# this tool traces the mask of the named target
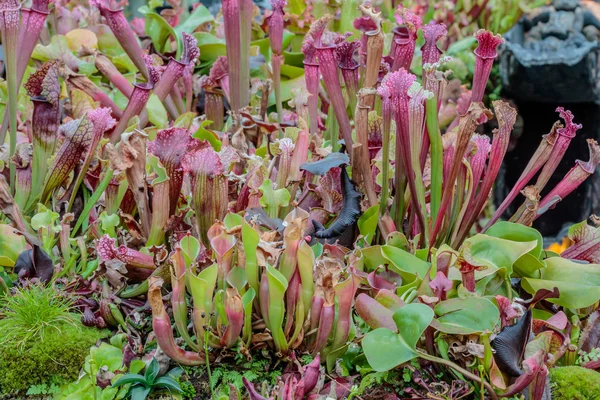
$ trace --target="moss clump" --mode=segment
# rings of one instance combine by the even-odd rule
[[[76,378],[90,347],[94,345],[99,339],[107,336],[108,332],[86,327],[81,324],[79,315],[72,313],[72,299],[52,286],[31,285],[25,288],[18,289],[15,293],[0,297],[0,393],[8,394],[25,390],[34,385],[58,385]]]
[[[550,374],[553,400],[600,400],[600,373],[594,371],[586,368],[573,366],[561,367],[551,369]]]
[[[47,384],[61,385],[72,380],[76,379],[90,347],[94,345],[98,339],[106,337],[107,332],[92,328],[69,324],[64,324],[46,332],[43,339],[25,343],[23,347],[12,346],[7,342],[0,346],[0,393],[6,394],[25,390],[34,385]]]

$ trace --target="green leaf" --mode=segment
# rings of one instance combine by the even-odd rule
[[[161,52],[169,52],[173,50],[168,46],[170,38],[175,38],[179,48],[179,37],[175,31],[163,17],[154,12],[148,12],[144,14],[146,19],[145,24],[145,32],[151,39],[155,47]]]
[[[403,280],[410,281],[414,280],[415,275],[422,278],[426,275],[430,267],[429,263],[428,263],[405,251],[389,245],[385,245],[381,247],[381,253],[390,263],[389,265],[392,270],[402,276]]]
[[[248,282],[251,288],[253,288],[256,293],[259,293],[259,271],[257,255],[257,247],[260,241],[260,237],[256,231],[245,221],[242,225],[242,241],[246,258],[246,263],[245,267],[247,275]]]
[[[130,391],[129,393],[131,396],[131,400],[145,400],[152,389],[151,387],[138,386],[134,386]]]
[[[408,304],[395,312],[393,318],[398,327],[399,333],[395,333],[387,328],[378,328],[366,334],[362,341],[363,349],[370,366],[376,371],[381,372],[390,370],[418,356],[416,349],[416,344],[423,333],[432,320],[434,316],[433,312],[430,307],[423,304]]]
[[[226,56],[226,48],[225,41],[207,32],[198,32],[193,34],[197,40],[200,51],[199,61],[212,61],[216,60],[220,56]]]
[[[546,268],[541,271],[541,279],[529,278],[523,278],[521,282],[523,287],[527,292],[532,294],[541,289],[547,289],[551,290],[556,286],[560,292],[560,297],[547,299],[550,302],[568,308],[576,309],[591,306],[600,300],[600,265],[596,264],[582,264],[558,257],[553,257],[545,260],[546,264]]]
[[[137,384],[145,386],[147,386],[147,382],[143,376],[138,374],[127,374],[115,380],[112,386],[115,387],[121,386],[129,384],[137,385]]]
[[[180,385],[176,380],[169,376],[164,376],[159,378],[154,382],[154,387],[165,388],[171,393],[174,392],[179,393],[183,392]]]
[[[359,230],[361,235],[363,235],[368,244],[370,245],[374,237],[378,222],[379,216],[378,217],[379,209],[379,205],[375,205],[366,210],[363,215],[359,218],[358,223]]]
[[[133,374],[136,374],[142,371],[145,367],[146,366],[143,360],[139,359],[135,359],[131,361],[129,368],[129,372]]]
[[[461,255],[472,265],[486,268],[475,272],[475,279],[477,280],[494,272],[500,269],[505,269],[507,272],[507,276],[511,276],[513,271],[513,265],[519,258],[535,249],[538,244],[537,240],[525,242],[519,242],[495,237],[482,234],[478,234],[466,240],[461,248]],[[450,279],[457,280],[461,280],[460,274],[456,268],[450,270]]]
[[[0,224],[0,267],[13,267],[20,253],[21,253],[27,249],[27,244],[25,238],[21,235],[16,234],[12,226],[4,224]]]
[[[504,221],[500,221],[491,226],[486,232],[486,235],[517,242],[527,242],[536,241],[536,245],[529,253],[539,258],[543,249],[543,237],[536,229],[520,224]]]
[[[159,98],[152,93],[146,105],[146,108],[148,112],[148,118],[151,123],[155,126],[159,128],[163,128],[167,126],[168,119],[166,110],[163,105]]]
[[[225,217],[223,221],[225,226],[228,230],[232,229],[238,226],[242,226],[244,222],[244,218],[241,215],[233,213],[228,213]]]
[[[149,153],[146,157],[147,160],[146,165],[146,169],[148,173],[153,173],[157,176],[151,181],[152,185],[154,185],[165,182],[169,179],[167,172],[165,168],[157,157]]]
[[[432,326],[441,332],[453,334],[465,334],[480,333],[487,330],[491,332],[499,320],[500,315],[497,307],[488,299],[476,297],[471,297],[466,299],[456,298],[443,301],[435,306],[434,310],[438,318],[432,322]]]
[[[302,75],[295,78],[286,80],[282,79],[281,84],[281,92],[282,102],[290,101],[293,97],[292,90],[295,89],[305,88],[306,86],[305,76]],[[269,97],[269,106],[275,105],[275,95],[273,90]]]
[[[180,241],[180,247],[184,256],[185,261],[187,266],[190,266],[197,258],[200,252],[200,242],[194,236],[190,235],[185,235]]]
[[[201,3],[197,5],[197,6],[187,19],[174,28],[174,32],[175,31],[179,37],[183,32],[191,34],[196,28],[206,23],[214,21],[214,18],[208,9]]]
[[[543,249],[543,239],[541,234],[533,228],[518,224],[505,221],[501,221],[496,223],[486,231],[486,235],[523,243],[526,242],[537,241],[537,246],[514,262],[513,268],[514,272],[520,277],[528,277],[539,278],[539,270],[545,267],[544,262],[540,259]]]
[[[160,371],[160,366],[156,358],[152,358],[152,360],[148,366],[147,366],[144,377],[148,385],[152,385],[152,384]]]
[[[278,215],[280,207],[287,207],[290,202],[291,196],[288,190],[285,188],[274,190],[272,181],[269,179],[265,179],[259,189],[261,191],[262,195],[259,201],[261,206],[265,207],[268,215],[272,218],[276,218]]]
[[[110,345],[107,343],[103,343],[98,347],[92,347],[88,356],[86,357],[83,370],[89,375],[94,376],[102,368],[106,367],[109,371],[114,372],[123,368],[123,356],[122,351],[120,348]]]
[[[40,204],[39,204],[38,208],[38,212],[31,218],[31,227],[36,231],[42,228],[49,228],[53,227],[60,217],[59,213],[53,211]]]
[[[221,150],[222,142],[218,137],[215,132],[206,129],[205,127],[213,122],[209,120],[204,120],[206,121],[201,122],[200,126],[196,132],[192,136],[192,137],[202,141],[205,140],[209,142],[215,151],[219,152]]]

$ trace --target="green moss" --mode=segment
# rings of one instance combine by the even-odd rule
[[[553,400],[600,400],[600,373],[594,371],[586,368],[573,366],[561,367],[551,369],[550,374]]]
[[[34,385],[46,384],[51,385],[60,385],[77,378],[78,374],[90,347],[94,345],[99,339],[107,336],[107,332],[96,329],[68,323],[56,325],[56,329],[47,330],[44,334],[43,339],[28,341],[20,347],[5,341],[0,347],[0,393],[10,393],[23,391]]]

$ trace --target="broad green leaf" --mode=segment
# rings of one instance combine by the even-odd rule
[[[148,174],[153,173],[157,176],[151,181],[152,185],[154,185],[165,182],[169,179],[167,172],[165,168],[157,157],[152,154],[148,154],[146,158],[147,159],[146,168]]]
[[[491,226],[486,232],[486,235],[517,242],[527,242],[536,241],[537,243],[535,247],[529,253],[539,258],[543,249],[543,238],[541,234],[533,228],[520,224],[504,221],[500,221]]]
[[[261,206],[265,207],[267,214],[272,218],[276,218],[278,215],[280,207],[287,207],[290,202],[291,196],[288,190],[284,188],[273,190],[273,184],[270,179],[265,179],[259,189],[262,195],[259,201]]]
[[[381,247],[381,253],[389,262],[390,269],[402,276],[403,280],[410,281],[416,276],[423,278],[427,273],[430,267],[429,263],[428,263],[405,251],[389,245],[385,245]]]
[[[231,269],[227,275],[226,279],[228,284],[232,287],[237,289],[239,293],[243,293],[243,289],[248,281],[246,271],[245,269],[238,266],[236,266]]]
[[[358,223],[359,230],[361,235],[363,235],[367,243],[370,245],[374,237],[378,222],[379,216],[379,205],[375,205],[366,210],[363,215],[359,218]]]
[[[200,51],[199,61],[212,61],[216,60],[220,56],[226,56],[226,48],[225,41],[207,32],[198,32],[193,34],[197,40]]]
[[[235,227],[243,225],[244,221],[244,219],[241,215],[233,213],[228,213],[225,217],[223,221],[225,226],[228,230],[235,228]]]
[[[160,371],[160,366],[156,358],[152,358],[151,362],[149,364],[146,368],[146,370],[144,376],[145,379],[147,384],[150,385],[152,384]]]
[[[21,235],[16,234],[12,226],[4,224],[0,224],[0,267],[13,267],[20,253],[21,253],[27,249],[27,244],[25,238]]]
[[[42,228],[49,228],[53,227],[60,217],[59,213],[53,211],[40,204],[38,207],[38,211],[31,219],[31,227],[36,231]]]
[[[212,264],[210,267],[206,268],[196,275],[192,273],[188,274],[190,290],[194,305],[195,313],[198,315],[202,315],[209,316],[213,309],[213,296],[218,274],[218,268],[217,264]],[[196,329],[196,334],[202,343],[204,340],[204,326],[207,325],[207,321],[196,318],[194,321],[194,325]]]
[[[221,150],[222,142],[218,137],[215,132],[206,129],[206,126],[210,125],[213,122],[209,120],[204,120],[200,125],[196,132],[191,137],[201,140],[205,140],[209,142],[215,151],[219,152]]]
[[[166,128],[167,126],[168,119],[166,110],[163,105],[159,98],[155,95],[151,94],[146,105],[146,109],[148,113],[148,118],[151,123],[155,126],[159,128]]]
[[[182,32],[191,33],[198,27],[208,22],[214,21],[214,18],[208,9],[204,5],[200,3],[189,16],[186,20],[181,23],[176,27],[174,29],[178,36],[180,36]]]
[[[264,56],[266,60],[270,60],[270,51],[271,49],[270,40],[268,37],[266,38],[259,39],[251,42],[251,46],[255,46],[258,47],[260,53]],[[286,49],[288,47],[295,35],[295,34],[285,29],[283,33],[282,45],[282,49]]]
[[[505,269],[507,272],[507,276],[511,276],[513,271],[513,264],[521,257],[536,248],[538,244],[537,240],[522,242],[513,241],[482,234],[478,234],[466,240],[461,248],[461,254],[470,264],[481,267],[486,267],[481,270],[475,272],[475,279],[477,280],[494,272],[500,269]],[[450,272],[450,279],[457,280],[461,279],[457,269],[453,267]]]
[[[546,268],[542,270],[540,279],[530,278],[523,278],[521,282],[523,287],[527,292],[532,294],[541,289],[547,289],[552,290],[555,286],[560,290],[560,297],[547,299],[550,302],[568,308],[584,308],[592,305],[600,300],[600,265],[596,264],[584,264],[578,263],[559,257],[553,257],[545,260],[546,264]]]
[[[497,307],[489,299],[474,297],[464,299],[456,298],[443,301],[434,307],[435,314],[439,317],[432,322],[432,326],[441,332],[453,334],[465,334],[480,333],[487,330],[491,332],[499,320],[500,315]]]
[[[414,358],[418,357],[416,350],[416,343],[432,320],[434,316],[433,311],[427,306],[423,304],[408,304],[394,313],[393,317],[400,333],[396,333],[386,328],[378,328],[366,334],[362,341],[363,349],[370,366],[376,371],[381,372],[390,370]]]
[[[374,245],[359,249],[356,250],[357,254],[361,257],[364,263],[365,271],[370,272],[374,270],[378,267],[387,263],[387,259],[382,254],[380,245]]]
[[[185,260],[188,267],[196,260],[200,252],[200,242],[195,237],[190,235],[185,235],[180,241],[180,247],[182,251]]]
[[[268,265],[267,265],[266,269],[269,288],[269,311],[268,326],[272,333],[273,340],[276,348],[279,351],[283,351],[287,350],[287,342],[282,325],[284,318],[285,310],[284,299],[285,293],[288,287],[288,282],[281,272]]]
[[[540,259],[543,249],[543,239],[541,234],[535,229],[519,224],[504,221],[500,221],[495,224],[486,231],[487,235],[518,242],[524,242],[537,241],[537,246],[514,262],[513,269],[515,274],[520,277],[530,277],[539,278],[540,269],[545,267],[545,263]]]
[[[170,38],[174,38],[178,44],[179,48],[179,37],[175,31],[163,17],[154,12],[148,12],[144,15],[146,19],[145,24],[145,32],[151,39],[155,47],[161,52],[169,52],[173,50],[169,46]]]
[[[282,102],[286,102],[293,98],[292,90],[295,89],[305,88],[306,86],[305,77],[306,76],[302,75],[292,79],[282,80],[281,85],[281,92]],[[275,95],[273,90],[269,97],[269,106],[275,105]]]
[[[249,224],[244,221],[242,225],[242,241],[246,258],[246,262],[245,267],[250,287],[258,294],[259,292],[259,272],[257,254],[257,247],[260,241],[260,238],[258,234]]]
[[[192,125],[197,114],[193,112],[187,112],[182,114],[176,119],[176,120],[173,125],[175,127],[182,127],[188,130],[190,129]]]

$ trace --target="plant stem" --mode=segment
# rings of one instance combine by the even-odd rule
[[[390,140],[391,120],[391,116],[387,118],[383,118],[382,156],[382,180],[380,198],[380,216],[386,215],[385,214],[387,210],[387,205],[389,194],[389,175],[390,163],[389,150]],[[384,106],[383,112],[386,111]]]
[[[104,177],[97,187],[95,191],[85,204],[86,205],[83,211],[79,217],[70,236],[74,237],[76,233],[83,223],[88,217],[90,212],[97,202],[102,194],[109,185],[114,173],[114,170],[109,168],[106,172]]]
[[[436,363],[441,364],[453,369],[462,374],[466,377],[480,384],[484,385],[488,392],[490,396],[493,400],[497,400],[497,396],[492,387],[489,383],[482,379],[478,376],[459,366],[451,361],[431,355],[422,351],[417,349],[416,351],[419,357],[426,360]]]
[[[208,330],[206,329],[204,333],[204,344],[205,356],[207,372],[209,380],[209,386],[211,394],[211,398],[216,399],[213,388],[211,375],[210,364],[208,346]]]
[[[437,96],[434,96],[426,101],[426,118],[427,128],[430,140],[431,168],[430,202],[431,214],[431,221],[436,221],[440,206],[442,194],[443,159],[442,139],[439,130],[437,110]]]

